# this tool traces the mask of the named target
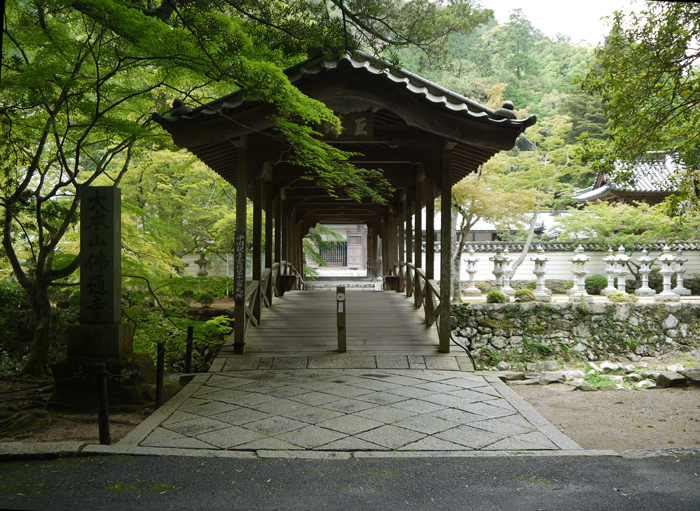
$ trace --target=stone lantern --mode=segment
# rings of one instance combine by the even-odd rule
[[[588,272],[586,266],[590,259],[583,251],[583,247],[579,246],[574,252],[574,256],[570,260],[573,266],[574,281],[574,287],[569,293],[569,302],[593,302],[593,297],[588,294],[585,288],[585,277]]]
[[[477,273],[476,264],[480,259],[475,256],[474,248],[470,248],[469,257],[463,259],[463,261],[467,263],[467,272],[469,275],[469,281],[468,286],[464,291],[463,289],[463,294],[469,296],[477,296],[481,294],[481,291],[475,287],[475,274]]]
[[[543,302],[551,302],[551,291],[545,287],[545,276],[547,272],[546,264],[549,259],[545,256],[542,246],[538,246],[536,256],[530,259],[535,263],[535,268],[533,272],[537,278],[537,285],[534,294],[537,300]]]
[[[639,272],[642,276],[642,286],[635,291],[635,295],[640,297],[653,296],[656,294],[656,290],[651,289],[648,285],[649,274],[651,273],[651,266],[654,260],[653,258],[649,257],[647,249],[644,249],[641,256],[637,260],[640,266]]]
[[[655,300],[660,302],[673,301],[680,301],[680,296],[671,290],[671,278],[674,273],[673,265],[676,258],[671,254],[669,246],[665,244],[662,255],[657,259],[662,265],[660,272],[663,276],[663,291],[655,296]]]
[[[616,263],[614,273],[618,277],[617,287],[617,291],[627,295],[625,285],[626,281],[626,277],[629,273],[628,265],[626,264],[630,261],[630,257],[625,254],[625,248],[621,245],[618,249],[618,254],[615,259],[616,259]]]
[[[209,262],[205,257],[205,253],[201,251],[199,259],[195,260],[194,262],[198,265],[199,269],[197,273],[197,275],[201,277],[205,277],[208,275],[207,266]]]
[[[683,276],[686,271],[684,267],[684,263],[688,261],[688,258],[682,256],[682,251],[683,250],[679,249],[676,254],[675,261],[675,270],[677,278],[677,284],[675,288],[673,288],[673,292],[678,295],[690,295],[691,291],[683,286]]]
[[[503,287],[502,292],[508,296],[514,296],[515,290],[510,286],[511,272],[511,265],[512,259],[509,255],[509,250],[506,248],[504,251],[505,264],[504,268],[503,283]]]
[[[607,296],[606,295],[617,292],[614,283],[615,277],[616,263],[617,259],[613,252],[612,247],[609,247],[608,256],[604,257],[602,261],[606,262],[606,267],[605,271],[607,278],[607,287],[599,292],[603,295]]]
[[[506,260],[503,254],[503,250],[499,247],[496,247],[496,252],[494,256],[488,259],[494,263],[494,268],[492,272],[496,278],[496,290],[502,292],[503,292],[503,277],[505,270],[505,266]]]

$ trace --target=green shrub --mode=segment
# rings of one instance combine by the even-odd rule
[[[684,279],[684,287],[690,290],[692,295],[700,295],[700,275],[694,275],[688,276]]]
[[[486,292],[487,288],[486,285],[480,282],[476,282],[475,285],[475,287],[481,291],[482,293]]]
[[[19,284],[8,279],[0,281],[0,309],[16,309],[20,308],[25,309],[30,307],[29,298],[25,291]]]
[[[608,282],[606,277],[598,274],[594,274],[586,277],[585,282],[585,288],[589,295],[600,295],[600,292],[607,287]]]
[[[212,294],[208,293],[201,293],[197,299],[197,302],[201,304],[203,308],[204,307],[207,308],[213,304],[215,298]]]
[[[620,292],[614,292],[616,293],[611,293],[607,295],[607,299],[615,303],[619,303],[634,302],[638,301],[638,297],[634,295],[630,295]]]
[[[537,286],[537,282],[535,281],[530,281],[526,284],[525,288],[529,290],[535,290]]]
[[[505,294],[501,292],[496,290],[491,290],[487,295],[487,300],[486,298],[487,303],[505,303],[509,302],[509,298]]]
[[[533,292],[529,289],[520,289],[515,291],[514,297],[516,302],[533,302],[537,300]]]

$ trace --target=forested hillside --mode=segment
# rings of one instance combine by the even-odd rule
[[[518,189],[535,189],[549,195],[542,207],[562,208],[573,203],[570,198],[573,189],[587,187],[596,173],[576,163],[573,158],[578,136],[587,131],[591,138],[604,138],[605,120],[603,108],[599,101],[580,91],[575,81],[595,60],[592,47],[576,46],[565,35],[552,40],[531,24],[520,10],[514,10],[508,23],[498,25],[494,18],[469,35],[457,34],[450,37],[449,48],[454,56],[447,68],[435,69],[415,51],[405,50],[400,54],[402,66],[410,70],[417,70],[433,81],[458,93],[497,109],[508,99],[514,103],[519,116],[535,114],[539,121],[523,135],[514,150],[497,156],[487,164],[482,177],[492,186],[511,191]]]

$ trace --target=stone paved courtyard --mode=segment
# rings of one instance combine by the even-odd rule
[[[546,453],[558,451],[583,452],[582,448],[548,423],[496,377],[460,371],[372,369],[307,369],[303,370],[259,370],[212,373],[199,375],[175,398],[114,447],[131,447],[130,451],[172,449],[202,452],[221,451],[247,453],[258,456],[286,455],[297,456],[311,452],[350,453],[354,456],[422,453],[515,452]]]

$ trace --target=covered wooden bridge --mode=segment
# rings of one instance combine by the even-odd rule
[[[317,99],[341,117],[343,128],[341,135],[324,135],[324,141],[360,155],[351,160],[365,168],[380,169],[395,190],[384,196],[385,203],[365,199],[356,201],[341,192],[334,198],[313,179],[303,179],[308,170],[292,164],[287,156],[291,148],[272,135],[275,108],[239,91],[194,109],[176,101],[169,117],[153,116],[169,132],[177,146],[187,149],[237,188],[234,265],[235,330],[234,353],[244,354],[248,327],[262,324],[262,310],[290,289],[303,289],[303,237],[318,223],[364,223],[369,227],[368,267],[374,276],[385,276],[385,288],[412,296],[415,307],[423,307],[426,324],[438,322],[439,352],[449,352],[450,244],[442,244],[440,284],[433,275],[435,242],[434,199],[442,194],[441,233],[451,232],[451,187],[499,151],[512,149],[519,134],[535,122],[534,116],[519,120],[510,102],[495,110],[485,107],[414,74],[359,52],[336,57],[311,59],[285,71],[290,81],[309,97]],[[245,286],[246,248],[251,240],[246,239],[246,198],[251,198],[254,207],[252,249],[253,279]],[[421,208],[427,207],[426,226],[421,225]],[[426,230],[425,258],[423,262],[422,231]],[[263,253],[263,235],[267,242]],[[263,226],[262,211],[266,212]]]

